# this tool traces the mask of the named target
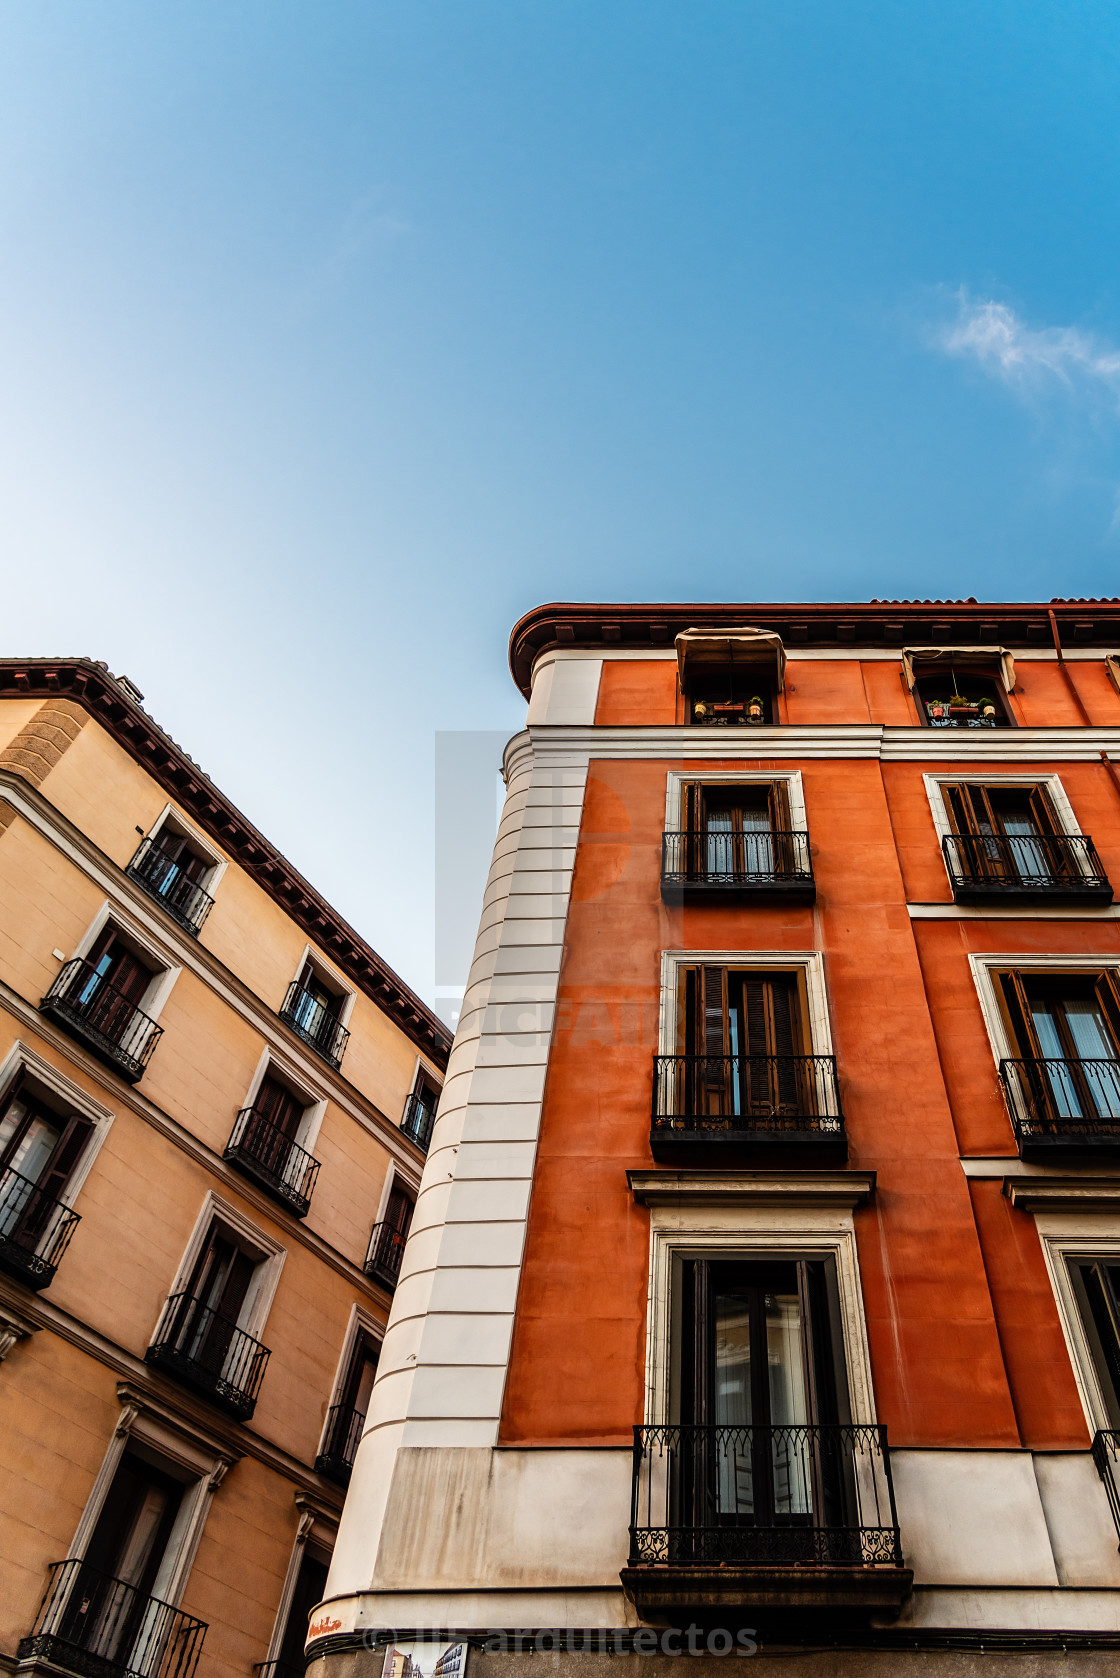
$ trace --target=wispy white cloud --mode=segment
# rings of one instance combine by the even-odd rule
[[[1070,393],[1109,397],[1120,406],[1120,352],[1074,326],[1030,328],[1009,305],[992,300],[973,299],[965,292],[959,293],[957,318],[939,328],[934,336],[935,345],[945,354],[974,362],[990,375],[1019,390],[1022,395],[1040,396],[1047,385],[1059,385]]]

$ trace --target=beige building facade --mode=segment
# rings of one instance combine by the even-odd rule
[[[132,683],[89,661],[0,661],[0,1436],[0,1666],[6,1671],[63,1670],[94,1678],[132,1671],[181,1677],[301,1670],[308,1609],[322,1597],[337,1521],[368,1399],[450,1045],[446,1028],[147,715]]]

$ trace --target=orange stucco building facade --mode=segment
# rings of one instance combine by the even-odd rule
[[[308,1610],[321,1595],[450,1043],[444,1026],[149,717],[133,684],[86,660],[0,662],[0,1438],[0,1668],[90,1674],[283,1676],[300,1670]]]
[[[658,1662],[665,1628],[696,1622],[707,1659],[746,1628],[804,1672],[960,1670],[961,1650],[998,1650],[1016,1671],[1047,1671],[1072,1648],[1092,1663],[1120,1656],[1116,1454],[1120,1416],[1120,797],[1120,601],[983,604],[973,601],[803,605],[547,606],[515,627],[510,666],[528,704],[527,727],[506,749],[507,794],[472,970],[325,1598],[308,1649],[318,1662],[364,1672],[383,1628],[452,1627],[477,1645],[470,1659],[500,1666],[517,1644],[586,1654],[591,1633]]]

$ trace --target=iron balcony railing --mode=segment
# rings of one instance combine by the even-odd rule
[[[349,1032],[326,1005],[300,986],[298,981],[290,984],[279,1016],[306,1042],[336,1069],[340,1066],[349,1038]]]
[[[341,1404],[330,1408],[322,1449],[316,1459],[315,1467],[319,1473],[343,1486],[348,1484],[365,1421],[365,1412]]]
[[[400,1272],[407,1235],[387,1222],[383,1221],[374,1226],[364,1268],[365,1272],[379,1281],[390,1291],[395,1288]]]
[[[651,1135],[652,1143],[711,1142],[778,1143],[798,1141],[815,1141],[843,1145],[844,1132],[835,1061],[833,1056],[657,1056],[655,1062]]]
[[[1120,1147],[1120,1061],[1108,1059],[1020,1058],[1000,1061],[1000,1076],[1021,1156],[1025,1158],[1063,1149],[1097,1150]]]
[[[293,1141],[283,1130],[255,1108],[250,1107],[240,1110],[224,1154],[225,1158],[259,1183],[299,1218],[306,1216],[321,1163]]]
[[[186,875],[180,865],[165,854],[151,838],[145,838],[130,861],[127,871],[150,895],[163,905],[185,930],[197,937],[213,905],[213,898]]]
[[[1101,1430],[1095,1436],[1092,1448],[1094,1462],[1104,1486],[1114,1523],[1120,1535],[1120,1432],[1112,1430]]]
[[[33,1182],[9,1168],[0,1173],[0,1265],[35,1291],[50,1284],[80,1216],[59,1201],[47,1195]]]
[[[408,1096],[401,1127],[403,1132],[422,1149],[426,1150],[430,1142],[436,1111],[436,1100],[425,1098],[424,1092],[413,1092]]]
[[[132,1083],[140,1079],[163,1029],[101,974],[92,963],[79,958],[65,963],[40,1005],[42,1012],[57,1020]]]
[[[153,1597],[140,1594],[133,1586],[104,1574],[78,1559],[52,1563],[49,1583],[32,1631],[18,1646],[16,1659],[42,1661],[83,1678],[192,1678],[207,1628],[206,1624]]]
[[[168,1299],[154,1338],[145,1355],[146,1363],[167,1373],[244,1421],[252,1415],[270,1353],[261,1343],[196,1297],[181,1292]]]
[[[943,838],[943,849],[955,898],[966,899],[973,897],[1045,898],[1068,894],[1084,901],[1110,903],[1114,894],[1091,837],[1081,835],[991,836],[949,834]]]
[[[773,830],[761,832],[664,832],[663,837],[661,881],[663,891],[672,895],[693,893],[709,895],[732,892],[754,895],[770,892],[812,894],[815,887],[807,832]]]
[[[629,1565],[735,1565],[902,1566],[902,1554],[885,1428],[879,1425],[795,1425],[765,1426],[671,1425],[635,1427]]]

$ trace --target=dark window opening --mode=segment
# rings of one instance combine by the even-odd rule
[[[78,1165],[95,1130],[90,1119],[50,1104],[21,1067],[0,1101],[0,1265],[35,1289],[50,1283],[79,1218],[61,1200],[68,1181]]]
[[[772,679],[762,674],[757,666],[731,664],[694,674],[689,680],[686,698],[686,712],[689,723],[707,726],[760,726],[774,723],[777,713]]]
[[[937,673],[918,677],[913,688],[920,719],[924,725],[939,728],[1000,728],[1012,726],[1012,717],[1005,700],[1001,681],[998,676],[971,672],[965,668],[958,672],[951,668]]]
[[[1120,1137],[1120,996],[1114,975],[1108,970],[1092,974],[1036,974],[1011,972],[999,975],[1004,1014],[1018,1055],[1001,1063],[1001,1070],[1020,1144],[1040,1145],[1048,1137],[1071,1142],[1096,1137],[1099,1144]]]
[[[1070,1266],[1074,1286],[1096,1373],[1105,1402],[1111,1428],[1120,1430],[1120,1260],[1072,1260]]]
[[[364,1426],[380,1355],[380,1342],[362,1330],[351,1353],[336,1403],[329,1412],[321,1451],[316,1461],[317,1471],[342,1484],[347,1484]]]
[[[306,1548],[301,1558],[293,1593],[290,1601],[277,1657],[275,1678],[298,1678],[305,1670],[304,1646],[306,1642],[310,1617],[313,1610],[325,1596],[329,1562]]]
[[[414,1210],[414,1203],[411,1193],[395,1180],[390,1189],[383,1218],[373,1229],[365,1267],[366,1271],[391,1289],[395,1286],[400,1271],[403,1253]]]

